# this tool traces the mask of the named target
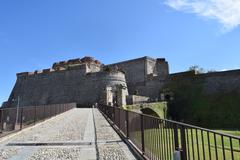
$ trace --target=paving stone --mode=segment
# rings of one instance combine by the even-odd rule
[[[74,109],[57,116],[29,129],[24,130],[0,144],[0,160],[8,160],[6,159],[15,160],[23,159],[30,160],[92,160],[96,159],[105,160],[123,160],[131,160],[135,159],[134,157],[127,147],[122,141],[118,135],[109,124],[97,109]],[[18,146],[8,146],[8,144],[12,144],[14,143],[21,144]]]

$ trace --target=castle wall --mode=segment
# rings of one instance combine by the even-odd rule
[[[17,105],[16,98],[20,96],[20,106],[26,106],[52,104],[70,103],[75,102],[82,105],[91,105],[97,102],[101,102],[110,103],[115,98],[123,105],[127,94],[136,95],[150,97],[150,100],[155,101],[160,100],[162,93],[170,94],[174,98],[170,100],[175,104],[175,112],[172,118],[178,118],[175,120],[182,120],[206,127],[210,127],[215,125],[233,127],[239,126],[240,116],[239,100],[240,98],[240,70],[236,70],[223,72],[216,72],[204,74],[197,74],[193,71],[177,73],[169,75],[169,71],[168,62],[163,59],[155,59],[148,57],[144,57],[136,59],[108,65],[109,69],[103,68],[102,64],[90,57],[86,57],[81,59],[76,59],[54,63],[53,68],[40,71],[31,72],[25,72],[17,74],[17,80],[8,101],[4,106],[9,106],[13,107]],[[127,88],[125,91],[118,87]],[[120,72],[118,70],[124,71],[126,73]]]
[[[140,82],[144,82],[145,80],[146,71],[145,70],[145,58],[138,58],[140,59],[131,60],[122,62],[109,65],[107,66],[114,67],[112,66],[117,66],[119,69],[124,71],[126,76],[126,80],[128,84],[129,85]]]
[[[198,75],[196,78],[202,79],[204,82],[204,92],[207,94],[214,94],[223,92],[224,93],[235,91],[239,93],[240,95],[240,70],[235,70],[231,71],[228,71],[215,73],[211,73],[203,75]]]
[[[126,61],[109,65],[110,66],[117,66],[119,69],[123,70],[126,74],[126,78],[129,94],[136,94],[137,91],[139,95],[151,97],[149,98],[153,99],[158,99],[159,95],[159,93],[164,83],[164,82],[159,80],[165,80],[169,74],[168,63],[164,60],[166,59],[156,59],[158,60],[148,57],[142,57],[142,58]],[[155,78],[153,79],[149,79],[149,75],[150,75]]]
[[[158,99],[160,90],[163,85],[162,80],[160,83],[158,77],[159,71],[158,72],[160,66],[166,67],[159,63],[154,59],[149,57],[145,57],[109,65],[107,66],[113,67],[117,66],[118,69],[125,72],[125,76],[122,72],[106,75],[107,71],[102,71],[101,63],[94,60],[94,59],[87,57],[87,58],[64,61],[54,63],[53,68],[55,69],[46,69],[42,71],[36,71],[31,73],[27,72],[19,73],[16,84],[8,101],[8,105],[11,104],[16,105],[16,102],[12,102],[12,99],[16,99],[18,95],[21,97],[21,106],[61,103],[67,103],[76,102],[80,104],[87,104],[100,101],[103,90],[105,90],[107,86],[112,86],[120,84],[127,87],[130,94],[133,94],[137,91],[141,95],[151,97],[151,99]],[[149,79],[149,75],[155,76],[154,79]],[[167,73],[168,71],[168,65],[167,67]],[[166,70],[164,67],[162,70]]]
[[[158,74],[154,72],[156,72],[156,60],[149,57],[146,57],[145,62],[145,72],[146,70],[145,77],[146,80],[147,76],[147,75],[152,74],[156,74],[156,75]]]
[[[160,94],[165,83],[165,81],[160,81],[157,79],[153,79],[155,80],[147,80],[144,85],[137,85],[133,87],[134,89],[138,91],[138,95],[150,97],[151,102],[152,101],[156,101],[160,100]]]
[[[156,67],[156,75],[158,75],[158,79],[161,80],[166,80],[169,75],[169,66],[167,60],[166,62],[164,58],[159,58],[158,60],[157,58]]]
[[[149,102],[149,97],[141,96],[134,95],[131,95],[127,96],[127,104],[129,105],[138,104],[145,103]]]
[[[108,72],[100,72],[83,74],[83,70],[65,70],[63,71],[59,71],[48,73],[36,74],[28,76],[18,76],[17,81],[8,102],[11,104],[13,99],[16,99],[19,95],[21,100],[20,103],[21,106],[39,105],[75,102],[79,104],[86,105],[91,105],[95,103],[100,101],[100,97],[102,90],[106,88],[106,86],[113,86],[119,85],[126,86],[125,75],[121,72],[116,72],[112,73]],[[16,107],[16,101],[11,105]]]
[[[169,78],[169,81],[177,82],[180,81],[188,81],[189,83],[196,84],[200,84],[203,86],[203,90],[205,94],[209,94],[224,93],[234,91],[236,91],[240,93],[240,70],[229,70],[231,71],[216,72],[201,74],[195,74],[195,72],[194,71],[182,72],[174,74],[171,74]]]
[[[171,117],[175,120],[183,120],[188,123],[210,128],[230,128],[232,129],[240,127],[239,123],[240,121],[240,109],[239,105],[240,93],[240,70],[232,70],[234,71],[217,72],[202,74],[197,74],[196,76],[194,72],[184,72],[170,75],[166,88],[170,89],[173,94],[173,100],[170,104],[170,113]]]

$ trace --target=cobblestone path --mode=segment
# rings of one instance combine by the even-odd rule
[[[50,119],[37,125],[10,136],[0,139],[0,160],[8,159],[9,160],[93,160],[97,159],[104,160],[133,160],[135,158],[120,138],[97,109],[74,109]]]

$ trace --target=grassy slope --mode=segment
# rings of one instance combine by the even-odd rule
[[[230,134],[235,136],[239,136],[240,138],[240,131],[234,130],[235,131],[227,130],[216,130],[216,131],[228,134]]]
[[[145,136],[145,140],[146,152],[151,153],[156,156],[160,158],[164,157],[164,159],[172,159],[172,155],[173,151],[174,150],[172,146],[173,142],[173,131],[169,129],[149,129],[144,132]],[[203,155],[205,154],[205,158],[206,160],[210,159],[209,157],[211,154],[211,159],[216,159],[216,154],[214,137],[211,133],[209,137],[210,141],[210,152],[209,154],[208,139],[207,133],[203,133],[203,138],[204,140],[202,144],[202,140],[201,134],[200,130],[197,134],[198,138],[196,138],[196,133],[194,130],[192,133],[190,129],[186,133],[186,137],[188,137],[186,142],[189,149],[187,152],[188,157],[193,160],[198,159],[198,153],[199,155],[199,159],[203,159]],[[221,137],[216,135],[217,155],[219,160],[223,160],[222,144]],[[230,142],[228,138],[224,138],[225,155],[226,159],[231,159],[230,144]],[[236,159],[240,159],[240,150],[239,141],[237,140],[233,140],[232,142],[234,151],[235,150],[239,150],[234,152],[234,158]],[[136,140],[140,142],[141,137],[140,132],[135,132],[135,136]],[[235,134],[239,134],[239,132],[233,131],[234,132],[228,131],[223,131],[225,132]],[[199,148],[199,152],[197,152],[197,148]],[[179,139],[180,137],[180,131],[179,133]],[[204,153],[203,150],[203,145],[204,147]],[[193,151],[192,147],[193,149],[194,147],[194,153]],[[168,152],[166,151],[170,151],[170,153]],[[192,138],[193,135],[193,140]]]

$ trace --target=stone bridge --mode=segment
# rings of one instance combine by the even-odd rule
[[[167,108],[167,102],[157,102],[155,103],[147,103],[141,104],[129,105],[128,108],[129,109],[136,112],[145,114],[150,115],[161,118],[166,118]]]
[[[101,159],[118,160],[131,160],[136,159],[134,155],[113,129],[102,115],[97,109],[76,108],[71,110],[29,128],[23,130],[19,132],[0,139],[0,159],[19,160],[89,160]]]

